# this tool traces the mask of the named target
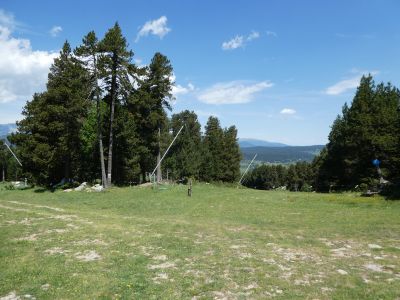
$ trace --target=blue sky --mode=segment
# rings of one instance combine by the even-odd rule
[[[166,54],[173,66],[176,84],[173,112],[189,109],[196,111],[203,126],[209,115],[216,115],[224,126],[237,125],[239,137],[263,139],[295,145],[326,144],[331,125],[344,103],[352,100],[358,82],[363,73],[372,73],[377,81],[391,82],[400,87],[400,24],[398,20],[400,1],[393,0],[331,1],[144,1],[42,1],[2,0],[0,4],[0,123],[13,122],[21,118],[20,113],[26,101],[30,99],[33,92],[44,90],[49,65],[67,38],[75,48],[86,33],[94,29],[100,38],[118,20],[134,54],[135,61],[141,65],[147,64],[156,51]]]

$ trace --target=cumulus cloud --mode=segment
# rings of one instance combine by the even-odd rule
[[[16,27],[17,23],[15,19],[13,14],[7,12],[1,9],[0,10],[0,25],[12,30]]]
[[[247,103],[253,100],[255,94],[273,86],[274,84],[269,81],[264,81],[256,83],[251,83],[240,81],[231,81],[233,82],[222,83],[218,83],[207,89],[198,95],[198,99],[202,102],[209,104],[232,104]]]
[[[50,31],[49,30],[51,36],[53,37],[57,37],[62,31],[63,30],[61,26],[53,26]]]
[[[361,72],[357,69],[353,69],[352,68],[351,73],[359,73],[357,75],[347,79],[342,80],[331,86],[326,89],[325,93],[329,95],[338,95],[344,93],[349,90],[357,88],[360,82],[360,80],[363,74],[367,74],[370,73],[371,75],[375,75],[379,73],[378,71],[370,71],[372,72],[365,71]]]
[[[187,86],[183,86],[179,84],[176,84],[176,78],[175,74],[172,74],[171,78],[170,76],[170,81],[174,83],[173,87],[172,88],[172,96],[173,94],[174,98],[178,98],[178,96],[187,94],[195,90],[195,86],[191,83],[187,84]]]
[[[293,109],[289,108],[285,108],[281,110],[280,113],[280,114],[287,115],[292,115],[296,114],[296,111]]]
[[[150,34],[156,35],[157,36],[161,39],[167,34],[171,31],[171,29],[167,27],[167,17],[162,15],[159,19],[147,21],[142,27],[138,33],[135,41],[138,42],[140,38],[144,36],[148,36]]]
[[[193,84],[189,83],[186,87],[181,85],[177,84],[172,87],[172,93],[175,98],[176,98],[180,95],[184,95],[195,90],[195,88]]]
[[[53,52],[32,50],[30,42],[28,39],[13,38],[12,33],[12,29],[0,24],[0,103],[2,103],[19,100],[27,100],[31,97],[33,93],[42,91],[45,87],[50,66],[55,58],[58,54]]]
[[[236,36],[230,40],[226,42],[223,42],[222,47],[223,50],[231,50],[239,48],[244,46],[244,40],[243,36]]]
[[[222,47],[223,50],[233,50],[239,48],[241,48],[245,46],[247,42],[249,42],[260,37],[260,35],[258,32],[254,31],[253,31],[247,36],[237,35],[229,41],[223,42]]]

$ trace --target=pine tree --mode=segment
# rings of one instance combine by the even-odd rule
[[[224,150],[223,157],[222,176],[222,180],[226,182],[233,182],[239,179],[240,173],[240,162],[242,157],[239,146],[237,136],[237,130],[235,126],[232,126],[224,130],[223,143]]]
[[[350,107],[346,105],[343,107],[342,116],[338,116],[333,124],[326,150],[316,162],[319,167],[317,171],[317,185],[319,190],[327,190],[332,186],[336,189],[350,189],[360,184],[372,185],[378,181],[378,174],[372,163],[373,159],[378,158],[382,163],[382,168],[385,176],[390,179],[395,177],[398,146],[398,118],[398,106],[400,95],[399,90],[389,84],[385,86],[383,83],[376,86],[371,76],[363,76]]]
[[[224,153],[224,133],[220,125],[218,118],[211,116],[209,118],[205,128],[205,135],[203,141],[203,158],[201,170],[201,176],[202,180],[209,181],[223,181]]]
[[[184,127],[175,142],[170,151],[171,153],[170,158],[168,161],[171,166],[174,176],[179,179],[192,177],[199,179],[200,166],[201,162],[201,126],[195,113],[187,110],[173,115],[171,121],[172,136],[176,135],[183,125]]]
[[[81,62],[86,68],[90,72],[92,89],[93,93],[92,94],[95,99],[96,103],[96,107],[97,139],[99,144],[100,162],[101,174],[103,188],[107,186],[107,182],[106,178],[104,158],[103,139],[102,131],[101,108],[101,96],[102,92],[98,84],[99,78],[98,63],[100,54],[98,40],[94,31],[91,31],[83,38],[82,45],[75,50],[75,54],[81,58]]]
[[[143,179],[145,176],[145,172],[151,170],[160,159],[162,145],[162,141],[168,133],[168,125],[167,115],[165,109],[171,110],[172,90],[173,83],[172,80],[173,70],[170,62],[167,57],[157,52],[153,57],[149,66],[144,70],[145,74],[144,79],[140,80],[140,86],[130,99],[130,110],[134,115],[140,130],[138,133],[141,143],[138,149],[141,157],[140,162]],[[157,162],[153,161],[155,156],[157,156]],[[157,173],[161,174],[161,167]]]
[[[128,44],[125,37],[122,34],[120,26],[116,23],[113,28],[109,29],[102,40],[99,43],[99,49],[102,54],[101,58],[99,62],[100,76],[105,82],[106,88],[108,94],[107,98],[109,105],[109,136],[107,176],[107,185],[110,186],[112,178],[113,153],[114,139],[114,123],[116,107],[122,102],[126,102],[133,89],[132,83],[136,76],[136,67],[131,63],[133,56],[133,52],[128,49]]]
[[[35,94],[32,100],[27,103],[23,111],[24,119],[17,123],[18,132],[11,136],[12,143],[16,144],[22,161],[24,170],[32,175],[37,183],[47,185],[58,182],[62,179],[69,179],[77,176],[77,169],[80,162],[80,144],[79,133],[88,110],[88,103],[87,98],[90,92],[89,77],[86,71],[73,57],[69,43],[65,42],[58,58],[55,59],[48,76],[47,91],[41,94]]]

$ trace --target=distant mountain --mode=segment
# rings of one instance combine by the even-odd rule
[[[239,141],[239,145],[241,148],[258,147],[285,147],[289,145],[287,145],[282,143],[272,142],[262,140],[246,138],[240,138]]]
[[[299,161],[306,161],[311,162],[315,156],[319,154],[324,147],[324,145],[314,145],[310,146],[301,146],[267,147],[242,147],[241,149],[243,156],[243,160],[250,160],[257,154],[256,160],[259,161],[273,163],[289,163]]]
[[[11,123],[7,124],[0,124],[0,139],[4,139],[5,138],[11,133],[16,131],[16,127],[17,128],[15,123]]]

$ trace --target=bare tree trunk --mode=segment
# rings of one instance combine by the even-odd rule
[[[157,182],[161,182],[162,178],[161,167],[160,161],[161,159],[160,146],[161,134],[160,129],[159,127],[158,136],[158,147],[157,164],[158,165],[157,172]]]
[[[102,186],[107,189],[107,181],[105,167],[104,158],[103,139],[101,126],[100,103],[100,97],[99,93],[100,93],[97,81],[98,79],[97,72],[97,68],[96,57],[97,56],[93,55],[94,67],[94,71],[96,83],[96,102],[97,124],[97,135],[99,143],[100,160],[101,166],[101,170]]]
[[[107,180],[107,184],[110,188],[111,185],[112,175],[112,161],[113,139],[113,124],[114,120],[115,102],[116,94],[115,96],[116,84],[116,56],[114,53],[113,60],[113,64],[111,88],[111,97],[110,118],[110,125],[109,146],[108,157]]]
[[[100,160],[101,164],[101,168],[102,184],[104,188],[107,188],[108,184],[107,183],[106,173],[105,170],[104,155],[103,143],[102,138],[103,140],[101,128],[100,109],[100,100],[98,95],[97,102],[97,127],[99,144]]]
[[[2,165],[2,181],[5,182],[5,167],[6,166]]]

